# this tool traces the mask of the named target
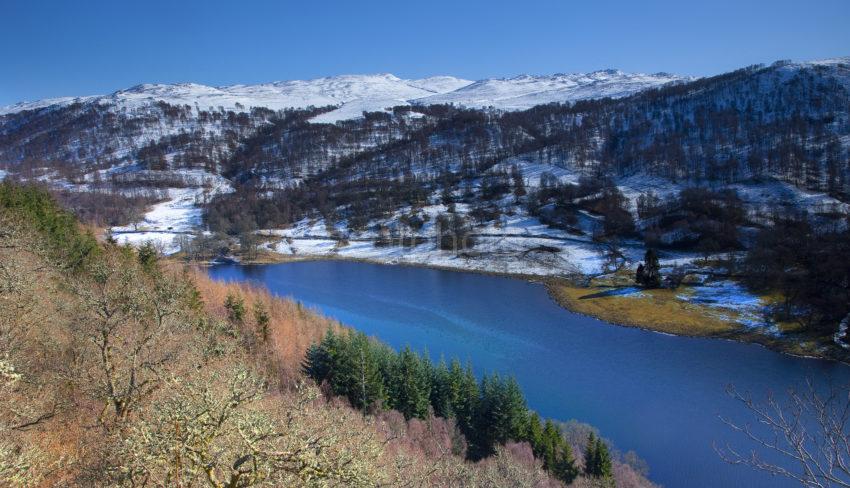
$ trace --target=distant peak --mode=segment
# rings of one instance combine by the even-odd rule
[[[165,90],[186,89],[212,89],[212,87],[195,83],[187,82],[180,83],[148,83],[138,84],[126,89],[117,91],[114,93],[144,93],[161,91]]]
[[[126,89],[121,90],[117,90],[116,93],[136,93],[148,91],[156,86],[155,84],[147,83],[143,83],[141,84],[134,85]]]
[[[589,74],[598,74],[617,75],[622,75],[624,74],[621,70],[610,68],[606,68],[608,69],[599,70],[595,71]]]

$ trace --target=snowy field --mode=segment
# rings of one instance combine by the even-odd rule
[[[434,239],[437,216],[447,210],[444,205],[430,205],[419,210],[419,214],[427,216],[427,221],[419,231],[411,235],[427,241],[412,247],[397,246],[375,247],[374,242],[378,235],[371,224],[365,232],[348,234],[344,221],[335,227],[336,236],[347,236],[347,243],[339,242],[339,238],[332,238],[323,220],[302,220],[291,228],[263,230],[261,234],[278,237],[282,240],[271,250],[287,256],[313,256],[361,259],[390,264],[402,263],[444,267],[465,270],[541,276],[566,276],[578,274],[598,274],[604,271],[605,258],[601,248],[586,236],[574,236],[562,230],[552,229],[521,211],[512,216],[503,216],[498,225],[494,223],[474,228],[475,246],[467,251],[456,252],[439,250]],[[623,249],[630,259],[640,259],[643,251],[635,243],[634,248],[627,247]],[[410,209],[403,209],[388,220],[393,221]],[[468,210],[464,204],[456,204],[457,212],[464,212]]]
[[[600,271],[604,262],[603,258],[592,246],[575,243],[563,243],[554,245],[551,240],[507,235],[503,237],[475,237],[477,243],[473,249],[457,253],[437,249],[434,241],[428,241],[412,247],[393,246],[376,247],[371,240],[353,240],[344,245],[332,239],[310,238],[286,238],[286,232],[280,232],[284,239],[274,246],[273,250],[284,255],[294,256],[333,257],[352,259],[363,259],[386,264],[411,264],[433,266],[463,270],[525,275],[550,276],[566,276],[581,273],[596,273]],[[544,246],[557,247],[560,252],[534,251],[533,247]]]
[[[120,243],[138,246],[148,242],[152,243],[165,254],[172,254],[178,251],[174,239],[181,234],[190,237],[202,228],[202,210],[199,203],[215,194],[232,192],[232,188],[229,181],[220,176],[198,171],[186,172],[198,182],[202,182],[205,186],[184,188],[171,188],[167,190],[169,199],[153,206],[145,215],[143,220],[135,225],[110,228],[111,235]]]

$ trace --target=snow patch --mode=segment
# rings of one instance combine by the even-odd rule
[[[759,329],[766,333],[776,335],[780,333],[776,325],[766,320],[764,312],[766,305],[760,298],[750,293],[739,283],[727,280],[705,282],[701,285],[691,288],[693,294],[678,294],[677,298],[684,301],[708,306],[717,309],[720,313],[722,318],[727,319],[733,318],[736,322],[749,328]],[[723,312],[731,313],[732,317],[725,314]]]

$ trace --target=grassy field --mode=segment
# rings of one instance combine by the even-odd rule
[[[588,286],[577,285],[564,280],[550,280],[546,284],[552,298],[562,306],[572,311],[592,316],[619,325],[637,327],[678,335],[704,337],[719,337],[760,344],[777,351],[800,356],[820,357],[846,361],[846,355],[833,344],[830,335],[818,335],[807,333],[797,322],[782,322],[777,324],[782,336],[769,335],[747,328],[736,322],[735,312],[699,304],[676,298],[694,292],[686,285],[675,290],[665,289],[637,289],[630,293],[610,294],[613,290],[628,289],[633,283],[630,275],[623,274],[591,280]],[[776,297],[761,297],[765,302],[770,303],[779,299]]]
[[[547,284],[551,295],[558,303],[572,311],[589,315],[620,325],[635,326],[678,335],[699,336],[711,336],[726,335],[738,331],[742,328],[733,322],[720,316],[715,309],[687,302],[676,298],[683,291],[665,289],[643,290],[632,294],[602,296],[612,290],[611,285],[594,283],[587,287],[576,286],[563,281],[551,281]]]

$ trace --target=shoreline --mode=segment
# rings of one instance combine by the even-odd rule
[[[700,329],[693,331],[671,330],[667,327],[656,325],[639,320],[625,320],[613,311],[605,312],[604,307],[593,310],[577,305],[573,300],[565,299],[558,291],[560,287],[591,292],[593,288],[579,286],[564,277],[548,276],[464,268],[412,262],[388,262],[374,259],[321,255],[288,256],[275,253],[250,260],[235,260],[230,264],[249,265],[263,265],[313,261],[340,261],[355,262],[388,266],[404,266],[462,273],[472,273],[521,280],[533,283],[538,283],[545,287],[548,296],[558,306],[570,312],[594,318],[613,326],[634,328],[650,332],[674,336],[725,340],[759,345],[775,352],[798,358],[828,360],[850,365],[849,359],[840,357],[832,348],[825,351],[818,348],[806,347],[799,342],[772,337],[768,335],[749,330],[734,321],[714,319],[726,324],[729,330],[710,332]],[[197,263],[203,266],[222,264],[214,261],[204,261]]]
[[[640,329],[649,332],[677,337],[683,337],[730,341],[747,344],[754,344],[778,353],[802,359],[814,359],[832,361],[850,365],[850,361],[837,355],[815,350],[801,349],[801,344],[785,339],[780,339],[748,330],[739,324],[732,322],[728,322],[731,327],[730,331],[719,333],[698,333],[674,332],[636,321],[625,321],[609,315],[584,311],[558,297],[553,287],[561,285],[556,279],[545,283],[550,299],[561,307],[573,313],[593,318],[614,326]]]

